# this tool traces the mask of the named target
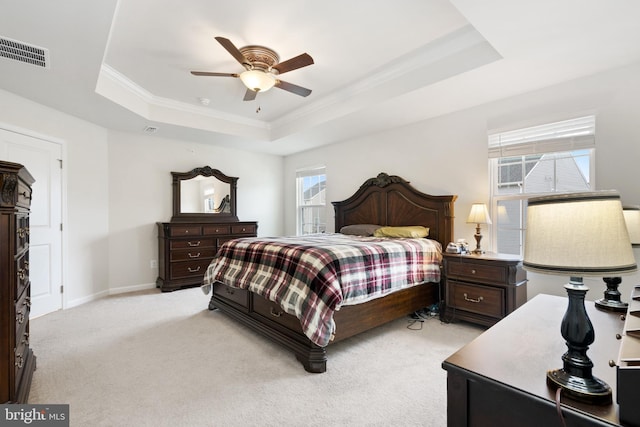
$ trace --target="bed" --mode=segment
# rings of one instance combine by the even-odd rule
[[[212,291],[209,309],[218,309],[236,320],[293,352],[306,371],[314,373],[326,372],[327,346],[429,306],[441,303],[440,274],[441,249],[453,239],[453,227],[454,195],[434,196],[419,192],[401,177],[380,173],[377,177],[366,180],[352,196],[345,200],[332,203],[335,211],[335,231],[341,231],[346,226],[357,226],[365,224],[399,227],[419,226],[428,229],[428,239],[391,239],[372,237],[345,236],[340,233],[300,237],[240,239],[223,244],[205,274],[204,286]],[[353,287],[346,274],[333,272],[336,261],[335,248],[346,246],[349,252],[347,258],[354,259],[353,251],[369,252],[374,245],[377,250],[399,251],[382,255],[389,265],[389,259],[397,259],[396,265],[403,266],[416,263],[424,265],[419,275],[411,271],[411,279],[399,278],[397,287],[387,276],[388,268],[385,274],[375,275],[367,270],[364,288],[373,289],[371,296],[354,291],[352,299],[347,298],[347,290]],[[288,288],[318,288],[318,280],[325,275],[340,281],[338,291],[309,300],[295,292],[288,292]],[[261,262],[269,257],[273,271],[282,277],[275,280],[246,273],[256,271],[255,262]],[[263,249],[273,249],[279,245],[281,252],[266,257]],[[257,282],[278,281],[278,286],[258,286]],[[305,268],[324,262],[317,272]],[[282,261],[284,252],[295,258]],[[292,269],[304,266],[304,274]],[[435,248],[437,255],[425,254]],[[283,277],[288,277],[289,282],[283,286]],[[325,256],[325,249],[331,251]]]

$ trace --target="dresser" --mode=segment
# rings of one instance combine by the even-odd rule
[[[157,223],[158,232],[159,262],[159,275],[155,285],[163,291],[171,291],[182,288],[201,285],[207,268],[220,246],[226,241],[237,238],[248,237],[255,237],[257,233],[257,222],[244,222],[238,221],[217,223],[205,222],[165,222]]]
[[[593,375],[601,379],[611,386],[614,392],[613,403],[602,405],[592,405],[561,396],[560,405],[563,422],[556,406],[556,391],[548,386],[546,376],[548,370],[560,368],[563,364],[561,357],[568,350],[560,331],[562,320],[567,310],[568,301],[566,297],[539,294],[468,344],[447,358],[441,366],[447,371],[447,427],[493,426],[498,427],[582,426],[620,426],[618,403],[619,397],[616,388],[616,369],[610,366],[610,361],[615,361],[619,353],[620,343],[619,339],[624,324],[619,314],[597,310],[592,301],[585,301],[585,306],[595,330],[596,337],[594,343],[589,347],[588,355],[594,364]]]
[[[444,254],[445,300],[444,320],[464,320],[486,326],[493,325],[527,301],[526,274],[519,257],[512,255],[492,253],[482,254]]]
[[[247,237],[256,237],[258,225],[256,221],[239,221],[237,214],[237,177],[228,176],[219,170],[204,165],[185,172],[172,172],[173,206],[173,215],[170,222],[158,222],[157,226],[159,254],[158,261],[159,274],[155,285],[164,292],[189,287],[202,285],[206,270],[221,245],[228,240]]]
[[[32,193],[31,186],[35,180],[21,164],[0,161],[0,403],[27,403],[32,378],[36,365],[36,359],[29,345],[30,286],[29,275],[29,213]]]

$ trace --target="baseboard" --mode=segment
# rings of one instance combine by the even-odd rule
[[[114,295],[138,291],[143,290],[154,289],[157,285],[154,283],[146,283],[148,284],[143,284],[124,287],[113,288],[80,298],[74,300],[68,301],[64,309],[75,307],[89,302],[103,298],[110,295]]]
[[[156,282],[131,286],[114,288],[109,289],[108,294],[110,295],[114,295],[138,291],[152,289],[156,288]]]

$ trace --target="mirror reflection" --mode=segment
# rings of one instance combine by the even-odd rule
[[[223,182],[212,176],[208,177],[199,175],[191,179],[180,181],[180,213],[231,213],[230,194],[230,184]]]
[[[189,222],[196,221],[203,222],[238,221],[236,210],[237,177],[228,176],[218,170],[207,166],[196,168],[187,172],[172,172],[173,202],[173,211],[172,222]]]

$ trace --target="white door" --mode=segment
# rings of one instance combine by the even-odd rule
[[[34,178],[30,219],[30,249],[29,253],[30,263],[29,275],[31,283],[31,317],[36,317],[62,308],[62,234],[61,230],[62,216],[62,174],[61,170],[62,144],[0,128],[0,159],[24,165]]]

